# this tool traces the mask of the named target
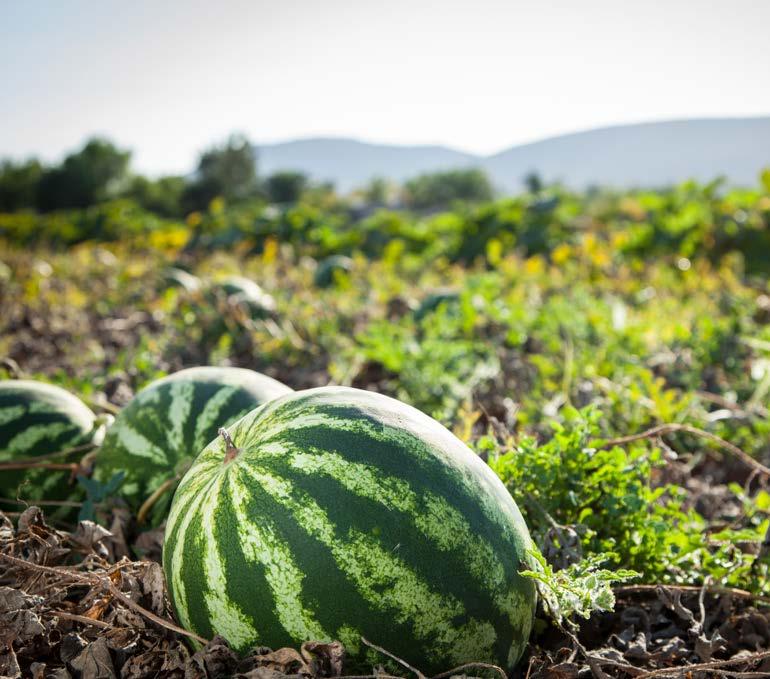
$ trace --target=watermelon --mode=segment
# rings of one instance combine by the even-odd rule
[[[121,470],[125,475],[119,493],[135,511],[139,509],[152,493],[166,484],[164,498],[155,503],[151,520],[155,525],[164,519],[176,484],[197,454],[217,435],[218,428],[228,425],[263,403],[293,390],[268,376],[247,369],[209,366],[185,369],[153,382],[139,392],[119,414],[107,433],[98,454],[94,476],[99,481],[105,483]]]
[[[202,289],[202,281],[196,276],[182,269],[174,267],[170,267],[163,273],[163,281],[166,288],[179,288],[190,294],[196,293]]]
[[[443,305],[448,308],[455,307],[459,304],[460,298],[460,294],[456,291],[451,289],[443,288],[434,291],[425,297],[416,310],[414,314],[415,320],[420,321],[437,310]]]
[[[219,283],[214,289],[215,293],[221,293],[225,295],[228,302],[246,309],[253,318],[265,318],[275,312],[276,306],[274,298],[263,290],[257,283],[247,278],[239,276],[230,276]]]
[[[362,636],[431,675],[470,661],[488,661],[510,670],[522,655],[530,633],[536,601],[535,587],[518,572],[532,565],[527,551],[533,544],[518,508],[495,473],[442,425],[416,409],[379,394],[343,387],[322,387],[286,395],[246,415],[227,430],[232,446],[219,436],[204,449],[176,491],[166,528],[163,562],[172,603],[181,624],[206,638],[220,633],[241,653],[256,645],[275,648],[300,645],[304,640],[340,640],[347,648],[350,671],[387,660],[361,642]]]
[[[95,414],[79,399],[62,388],[41,382],[26,380],[2,380],[0,384],[0,462],[28,462],[39,456],[48,455],[89,443],[98,436],[99,430]],[[24,470],[5,470],[0,473],[0,496],[8,498],[20,497],[26,500],[65,499],[73,490],[70,480],[70,472],[39,469]],[[78,461],[75,457],[49,460],[56,463]]]
[[[338,276],[344,275],[348,273],[352,270],[353,263],[351,258],[341,255],[332,255],[319,262],[314,275],[314,284],[318,287],[323,288],[327,288],[333,285]]]

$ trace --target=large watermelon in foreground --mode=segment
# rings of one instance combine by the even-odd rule
[[[36,456],[48,455],[76,447],[90,442],[98,431],[96,415],[75,396],[57,386],[30,380],[2,380],[0,384],[0,462],[32,462]],[[26,500],[63,499],[73,490],[69,472],[40,469],[0,471],[0,496],[10,498],[20,497]],[[78,458],[56,458],[49,462],[74,462]]]
[[[470,661],[486,661],[511,669],[522,655],[530,632],[536,600],[534,584],[517,572],[527,565],[531,539],[516,504],[494,473],[442,425],[410,406],[378,394],[348,388],[324,387],[284,396],[248,414],[229,429],[234,448],[227,446],[222,436],[207,446],[178,487],[167,523],[163,561],[171,599],[181,624],[208,638],[219,632],[241,653],[257,644],[271,647],[296,646],[305,640],[341,640],[348,650],[351,669],[387,660],[361,644],[362,635],[430,675]]]
[[[176,484],[196,456],[217,434],[218,429],[235,421],[256,407],[272,399],[292,391],[289,387],[263,374],[240,368],[204,366],[183,370],[153,382],[138,393],[120,413],[107,433],[97,458],[95,477],[104,483],[121,470],[125,476],[119,492],[135,510],[157,491],[165,484],[165,493],[153,504],[152,521],[157,524],[165,517]]]

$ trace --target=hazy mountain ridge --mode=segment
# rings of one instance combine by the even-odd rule
[[[422,173],[446,168],[467,166],[478,163],[480,159],[475,156],[444,146],[406,146],[375,144],[344,138],[315,138],[261,146],[257,148],[259,174],[266,175],[281,170],[299,170],[318,180],[332,180],[339,189],[344,191],[361,186],[373,177],[380,176],[400,182]]]
[[[546,180],[560,180],[571,187],[584,188],[590,185],[629,186],[659,186],[692,178],[705,182],[723,174],[734,184],[755,185],[759,170],[770,165],[770,116],[751,118],[695,119],[613,126],[563,135],[511,148],[490,156],[477,156],[443,146],[406,146],[375,144],[343,138],[318,138],[263,145],[257,148],[260,174],[267,175],[279,170],[299,170],[318,180],[330,180],[343,192],[362,186],[375,175],[401,182],[420,173],[462,167],[477,166],[487,171],[494,184],[504,190],[518,190],[526,173],[536,172]]]

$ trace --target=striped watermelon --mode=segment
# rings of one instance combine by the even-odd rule
[[[219,632],[241,653],[256,644],[278,648],[308,640],[340,640],[346,645],[353,669],[386,660],[361,643],[362,636],[431,674],[471,661],[486,661],[511,669],[523,653],[531,628],[536,598],[533,582],[518,575],[532,541],[516,504],[494,473],[443,426],[414,408],[379,394],[341,387],[323,387],[286,395],[246,415],[228,429],[235,447],[228,447],[221,436],[208,445],[183,479],[174,498],[167,525],[163,560],[170,596],[181,624],[207,638]]]
[[[225,294],[227,302],[244,307],[254,318],[264,318],[269,316],[276,310],[276,304],[274,298],[263,290],[257,283],[247,278],[239,276],[230,276],[214,286],[215,294],[219,292]]]
[[[138,393],[118,415],[113,426],[108,431],[98,455],[94,477],[104,483],[117,472],[124,471],[125,477],[119,492],[136,511],[149,496],[167,482],[167,493],[153,506],[152,523],[159,523],[165,516],[175,487],[174,478],[180,478],[195,457],[217,434],[218,428],[230,424],[261,404],[293,390],[268,376],[242,368],[197,367],[180,371],[153,382]]]
[[[339,276],[349,273],[352,269],[353,265],[352,259],[346,256],[340,255],[332,255],[319,262],[314,275],[314,281],[315,285],[321,288],[327,288],[332,286]]]
[[[163,282],[167,288],[178,288],[183,290],[187,293],[196,293],[202,289],[202,281],[196,276],[182,269],[174,267],[170,267],[163,273]]]
[[[36,456],[48,455],[90,442],[98,431],[96,415],[75,396],[56,386],[36,381],[20,380],[2,380],[0,384],[0,462],[19,462],[32,461]],[[55,499],[65,499],[73,489],[70,483],[70,472],[38,469],[28,470],[5,470],[0,473],[0,496],[10,498],[20,497],[26,500]],[[55,459],[50,462],[77,461],[76,459]]]

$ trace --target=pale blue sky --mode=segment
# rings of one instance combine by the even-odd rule
[[[134,0],[124,3],[101,0],[0,0],[0,156],[22,157],[32,153],[53,161],[94,133],[105,134],[134,151],[134,167],[149,173],[188,171],[201,149],[238,129],[258,142],[313,136],[345,136],[390,143],[440,143],[483,154],[555,134],[609,124],[686,117],[770,114],[770,3],[759,0],[669,0],[662,2],[609,0],[441,1],[300,0],[195,2],[188,0]]]

